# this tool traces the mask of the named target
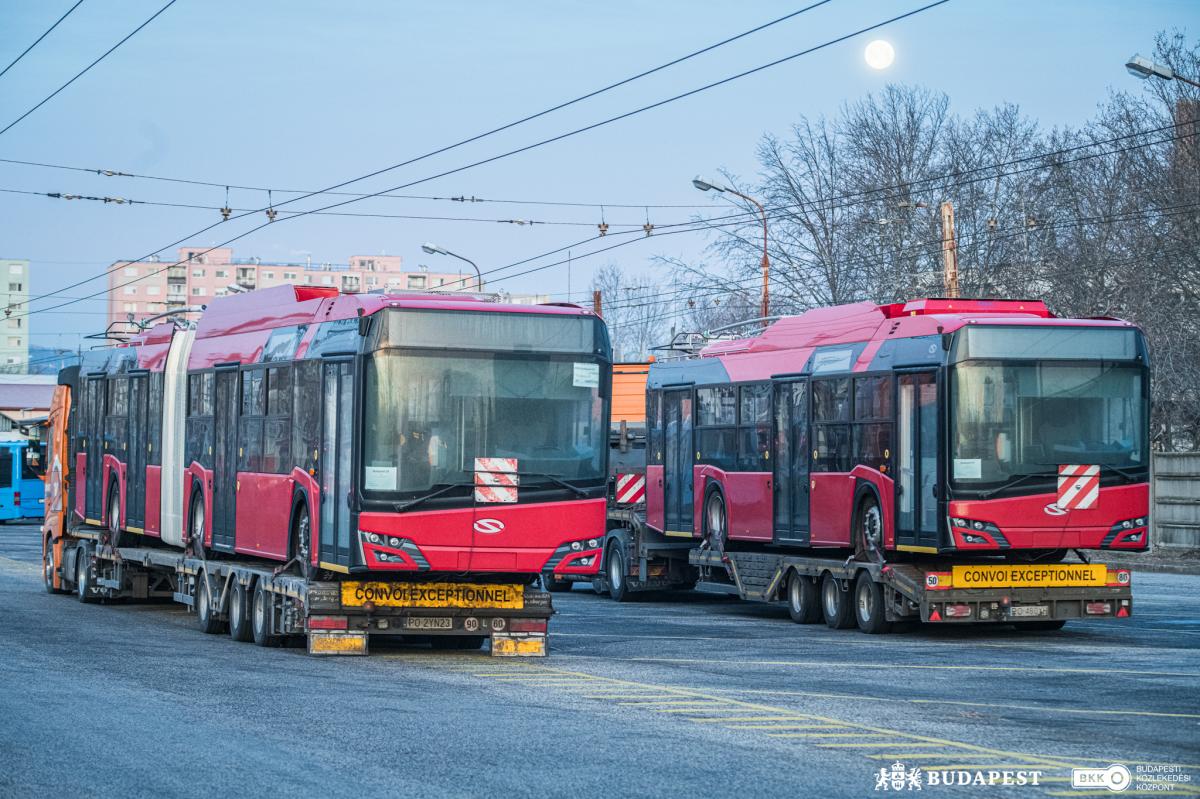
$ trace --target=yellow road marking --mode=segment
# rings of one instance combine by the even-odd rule
[[[767,737],[786,738],[841,738],[848,737],[861,738],[872,737],[872,734],[865,734],[858,732],[852,732],[846,733],[838,732],[834,733],[822,732],[808,733],[767,733]],[[877,742],[877,746],[891,746],[895,745],[896,741],[892,740],[882,740]],[[892,737],[878,734],[873,734],[883,738],[890,738]]]
[[[899,753],[877,754],[866,755],[869,759],[886,760],[896,760],[930,758],[961,758],[964,753],[960,752],[939,753],[929,752],[904,752]],[[996,751],[994,754],[986,751],[975,751],[970,753],[975,756],[1001,758],[1014,756],[1023,757],[1018,753]],[[1054,765],[1059,768],[1069,768],[1071,764],[1063,763],[1057,763],[1034,756],[1029,756],[1029,760],[1044,765]],[[897,749],[901,749],[909,743],[905,741],[897,743]]]
[[[982,703],[950,700],[909,699],[904,701],[920,704],[938,704],[977,707],[1000,707],[1008,709],[1014,709],[1082,714],[1109,715],[1132,715],[1154,717],[1179,718],[1191,718],[1200,719],[1200,714],[1144,711],[1111,710],[1067,708],[1050,708],[1033,705],[1026,705]]]
[[[847,725],[839,724],[798,724],[794,725],[790,724],[729,724],[726,729],[763,729],[776,730],[799,729],[844,729]]]
[[[818,744],[818,748],[877,748],[885,746],[893,746],[895,741],[877,741],[875,742],[830,743],[828,744]],[[942,745],[930,743],[926,744],[921,744],[914,742],[905,742],[904,747],[909,748],[920,746],[937,747]]]
[[[756,722],[776,720],[783,721],[801,721],[808,720],[808,717],[803,715],[793,715],[789,716],[763,716],[719,717],[704,717],[690,718],[687,720],[697,723],[722,723],[738,721],[750,722],[755,720]]]
[[[1135,675],[1144,676],[1162,676],[1200,678],[1200,672],[1172,672],[1141,670],[1094,668],[995,666],[975,665],[915,664],[840,661],[762,661],[715,659],[636,657],[627,660],[642,662],[684,663],[699,664],[736,664],[740,666],[777,666],[849,668],[900,670],[940,670],[982,672],[1032,672],[1043,673]]]

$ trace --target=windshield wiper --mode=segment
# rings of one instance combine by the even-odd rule
[[[443,484],[443,487],[439,489],[404,503],[395,503],[393,507],[395,512],[403,512],[419,504],[447,493],[455,488],[465,487],[469,487],[473,485],[472,483],[463,482],[461,483],[451,483]]]
[[[587,491],[557,476],[547,473],[521,472],[517,472],[518,476],[538,477],[545,478],[560,486],[568,489],[574,492],[578,497],[588,497]]]
[[[1107,469],[1123,477],[1127,480],[1131,482],[1143,479],[1142,476],[1124,468],[1110,465],[1101,465],[1101,471]]]
[[[1001,485],[993,489],[980,493],[981,499],[988,499],[1000,492],[1004,491],[1022,484],[1034,478],[1039,478],[1056,477],[1056,472],[1031,472],[1021,474]]]

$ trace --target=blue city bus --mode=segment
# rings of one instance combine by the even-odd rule
[[[39,455],[37,443],[26,440],[0,441],[0,521],[28,519],[41,519],[44,514],[44,484],[29,461],[27,453]]]

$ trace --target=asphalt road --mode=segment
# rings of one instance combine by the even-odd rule
[[[1139,783],[1153,795],[1200,795],[1200,576],[1134,574],[1135,615],[1131,620],[1074,622],[1058,633],[1022,633],[1003,628],[929,629],[884,637],[791,624],[783,609],[700,595],[617,604],[582,589],[556,595],[550,658],[519,661],[395,646],[358,659],[314,659],[299,649],[262,649],[198,632],[192,617],[175,605],[84,605],[41,589],[36,527],[0,526],[0,796],[441,796],[752,797],[876,795],[877,772],[897,762],[922,771],[923,795],[1086,796],[1070,786],[1070,768],[1181,764],[1189,783]],[[933,772],[1037,770],[1039,785],[962,788],[928,784]]]

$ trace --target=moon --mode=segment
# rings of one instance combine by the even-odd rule
[[[876,70],[883,70],[892,65],[895,57],[895,52],[893,46],[885,40],[874,40],[867,45],[864,52],[864,56],[867,64],[872,68]]]

